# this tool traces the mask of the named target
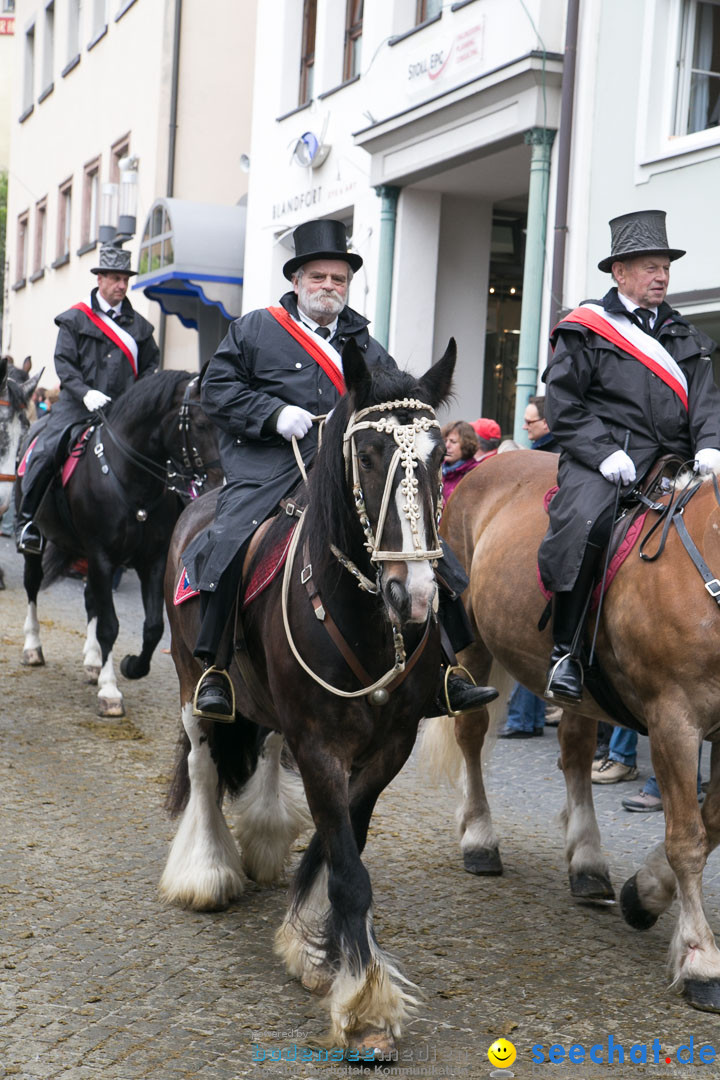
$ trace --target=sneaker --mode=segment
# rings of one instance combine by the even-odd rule
[[[591,771],[594,776],[599,770],[605,766],[609,759],[606,754],[605,756],[600,757],[593,760]]]
[[[545,714],[545,726],[558,726],[562,715],[562,708],[559,706],[547,704]]]
[[[638,770],[636,766],[629,766],[617,761],[612,760],[608,758],[598,769],[592,772],[592,783],[603,784],[615,783],[625,781],[633,781],[637,779],[639,774]]]
[[[624,798],[621,805],[627,810],[633,812],[653,812],[658,811],[662,812],[663,808],[662,799],[644,791],[640,791],[636,796]]]
[[[512,729],[505,729],[497,736],[502,739],[528,739],[533,738],[536,734],[535,730]],[[542,729],[537,734],[542,735]]]

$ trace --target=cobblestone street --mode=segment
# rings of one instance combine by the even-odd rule
[[[162,810],[178,732],[177,684],[165,639],[146,680],[122,683],[128,715],[121,720],[100,720],[82,668],[84,617],[81,582],[63,579],[40,597],[39,614],[47,667],[31,670],[20,666],[25,605],[20,561],[5,538],[0,553],[9,588],[0,595],[2,618],[0,729],[2,804],[0,829],[0,1075],[43,1080],[218,1080],[345,1075],[346,1065],[270,1060],[316,1042],[326,1027],[321,1005],[285,974],[271,947],[284,910],[285,888],[262,889],[252,884],[227,913],[197,914],[161,907],[156,888],[174,827]],[[670,913],[644,935],[627,929],[617,907],[585,908],[570,900],[557,816],[565,798],[554,728],[541,739],[497,743],[489,773],[489,791],[506,871],[502,878],[479,879],[463,872],[454,825],[455,794],[447,787],[429,787],[412,760],[379,802],[364,857],[373,881],[377,936],[422,993],[422,1006],[400,1043],[395,1076],[685,1077],[699,1075],[697,1049],[706,1042],[720,1050],[720,1018],[693,1011],[667,988],[665,961],[674,922]],[[595,788],[601,828],[616,890],[663,833],[663,814],[631,815],[621,809],[621,796],[638,789],[650,770],[646,740],[640,739],[640,782]],[[626,1049],[645,1042],[649,1064],[533,1065],[531,1046],[607,1044],[609,1036]],[[116,594],[121,628],[115,662],[139,643],[140,607],[138,579],[129,571]],[[720,880],[716,853],[706,871],[706,905],[712,926],[720,927]],[[492,1070],[486,1049],[500,1035],[514,1042],[518,1056],[512,1068]],[[693,1037],[696,1066],[679,1065],[674,1057]],[[659,1040],[661,1065],[650,1064],[654,1039]],[[717,1076],[717,1065],[699,1073]]]

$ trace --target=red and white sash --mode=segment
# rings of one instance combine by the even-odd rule
[[[267,310],[277,321],[303,348],[319,365],[332,382],[339,394],[344,394],[346,390],[343,376],[339,366],[339,354],[320,337],[307,332],[283,307],[268,307]],[[338,357],[337,361],[332,358],[331,349]]]
[[[606,311],[600,305],[590,304],[583,304],[561,320],[562,323],[569,322],[579,323],[618,347],[643,364],[675,392],[687,410],[688,406],[688,390],[686,377],[673,357],[657,340],[646,333],[629,320],[621,319]]]
[[[83,302],[79,302],[72,307],[82,311],[98,329],[106,335],[124,354],[130,364],[135,380],[138,376],[138,349],[136,341],[124,330],[103,313],[94,311],[91,306]]]

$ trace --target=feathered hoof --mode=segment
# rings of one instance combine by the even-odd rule
[[[637,873],[625,882],[621,891],[620,900],[622,915],[628,925],[637,930],[646,930],[650,928],[656,923],[658,916],[644,908],[641,903],[637,886]]]
[[[42,647],[38,646],[37,648],[31,648],[24,650],[22,658],[22,666],[44,666],[45,662]]]
[[[324,997],[329,994],[332,987],[333,975],[329,970],[319,966],[316,970],[307,970],[302,974],[300,982],[303,988],[318,996]]]
[[[571,895],[574,899],[590,903],[603,903],[614,902],[616,898],[614,889],[608,877],[602,873],[579,872],[569,874],[570,889]]]
[[[690,979],[685,981],[683,988],[683,995],[691,1006],[701,1011],[720,1013],[720,978],[706,980]]]
[[[105,698],[101,696],[98,699],[98,715],[105,718],[122,717],[125,715],[124,704],[122,698]]]
[[[503,874],[503,868],[498,848],[479,848],[463,851],[463,865],[466,872],[479,876],[498,876]]]
[[[396,1049],[395,1039],[389,1031],[372,1027],[367,1027],[360,1031],[348,1034],[348,1045],[345,1055],[346,1059],[357,1061],[358,1055],[363,1062],[368,1061],[380,1062],[394,1060]]]
[[[98,666],[86,665],[84,669],[88,679],[88,684],[93,685],[97,685],[101,668]]]

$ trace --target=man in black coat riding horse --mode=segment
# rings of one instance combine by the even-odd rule
[[[618,488],[627,493],[661,455],[674,453],[701,473],[720,470],[720,392],[714,383],[711,358],[716,344],[665,303],[671,262],[686,252],[668,247],[664,211],[651,210],[627,214],[611,220],[612,253],[598,264],[601,271],[611,272],[616,284],[600,301],[586,301],[564,318],[552,332],[553,356],[543,377],[546,383],[545,416],[561,451],[558,472],[559,490],[550,503],[549,528],[539,550],[539,567],[544,584],[554,593],[553,631],[554,643],[545,696],[574,702],[582,699],[583,669],[579,658],[581,631],[602,551],[609,539]]]
[[[219,495],[214,523],[193,540],[182,556],[191,586],[200,590],[203,618],[195,652],[205,665],[196,696],[196,713],[217,720],[232,720],[232,691],[225,667],[227,656],[215,667],[221,639],[233,607],[245,551],[255,529],[273,513],[298,482],[298,468],[290,441],[295,435],[304,464],[309,464],[317,453],[318,431],[312,417],[329,413],[343,393],[341,348],[351,336],[362,351],[369,367],[396,367],[383,346],[368,334],[368,320],[346,305],[348,289],[354,272],[362,266],[362,257],[348,250],[344,223],[329,219],[308,221],[294,230],[295,256],[284,264],[283,272],[294,288],[281,297],[280,306],[253,311],[233,323],[208,366],[202,384],[203,410],[220,428],[219,449],[227,483]],[[449,680],[450,706],[457,711],[479,707],[497,695],[493,688],[475,687],[453,673]],[[463,608],[457,596],[451,604],[447,599],[440,607]],[[471,636],[451,643],[458,649],[470,643]],[[460,592],[468,582],[458,567],[461,578]],[[463,609],[459,617],[464,628],[468,623]]]
[[[59,329],[54,356],[55,369],[60,382],[61,392],[31,447],[22,481],[22,500],[16,518],[16,540],[18,552],[40,554],[45,541],[33,519],[57,470],[56,457],[64,434],[71,425],[85,421],[100,408],[105,409],[138,379],[155,373],[159,362],[159,351],[153,336],[153,326],[135,311],[126,295],[130,276],[137,272],[130,270],[130,253],[110,242],[100,248],[99,264],[90,271],[97,276],[97,284],[86,301],[78,303],[54,319]]]

